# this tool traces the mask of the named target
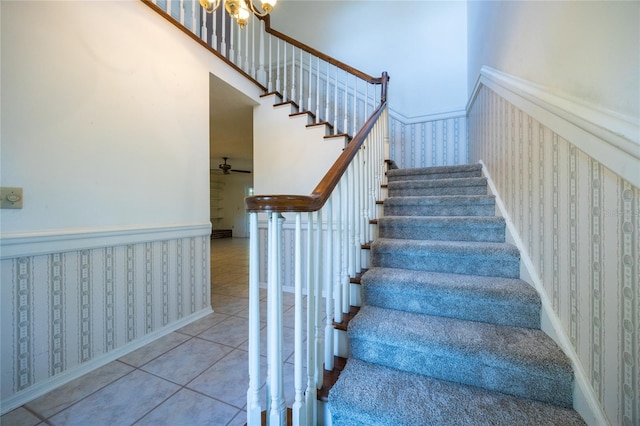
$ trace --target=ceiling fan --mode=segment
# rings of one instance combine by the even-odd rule
[[[228,164],[227,163],[228,157],[222,157],[225,163],[219,164],[219,168],[223,173],[224,174],[230,174],[231,172],[240,173],[251,173],[251,171],[246,170],[232,169],[232,165]]]

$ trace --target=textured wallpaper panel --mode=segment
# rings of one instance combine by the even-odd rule
[[[161,328],[172,322],[210,306],[209,236],[196,237],[6,259],[1,262],[2,294],[2,383],[1,394],[3,400],[36,384],[82,364]]]
[[[574,348],[609,421],[615,425],[640,425],[640,288],[639,284],[640,242],[640,190],[632,185],[555,133],[486,87],[482,87],[469,113],[470,161],[483,161],[535,266],[536,272]]]
[[[464,114],[457,116],[405,124],[398,118],[390,116],[389,121],[390,131],[390,158],[395,161],[400,168],[408,168],[464,164],[468,163],[467,140],[467,120]]]

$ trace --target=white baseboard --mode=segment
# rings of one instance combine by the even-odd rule
[[[132,352],[197,320],[206,316],[213,312],[210,306],[200,311],[194,313],[146,335],[130,343],[95,358],[83,364],[77,366],[32,386],[22,392],[18,392],[5,400],[1,401],[0,412],[0,416],[27,403],[53,390],[94,370],[120,358]]]
[[[606,426],[610,425],[589,382],[583,367],[568,337],[564,331],[560,320],[553,309],[553,306],[536,271],[533,263],[527,252],[526,247],[521,239],[513,222],[504,205],[488,172],[484,163],[481,161],[483,174],[486,178],[491,194],[495,196],[496,207],[506,223],[507,241],[513,244],[519,249],[521,258],[521,279],[532,285],[537,291],[541,299],[542,306],[541,315],[541,329],[557,343],[570,360],[573,368],[575,381],[573,396],[574,409],[578,412],[589,426]]]

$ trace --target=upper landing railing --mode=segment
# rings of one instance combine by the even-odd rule
[[[276,92],[282,97],[283,102],[293,102],[300,112],[307,112],[311,114],[315,123],[331,125],[334,134],[355,135],[386,96],[386,78],[371,76],[271,28],[269,15],[264,18],[254,16],[243,30],[235,23],[222,7],[210,14],[204,12],[197,0],[141,0],[146,4],[245,76],[253,81],[267,93]]]

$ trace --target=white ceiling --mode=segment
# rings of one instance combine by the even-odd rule
[[[253,108],[255,102],[214,75],[210,75],[210,154],[211,168],[216,169],[223,161],[222,157],[228,157],[228,163],[232,165],[234,169],[253,170]]]

